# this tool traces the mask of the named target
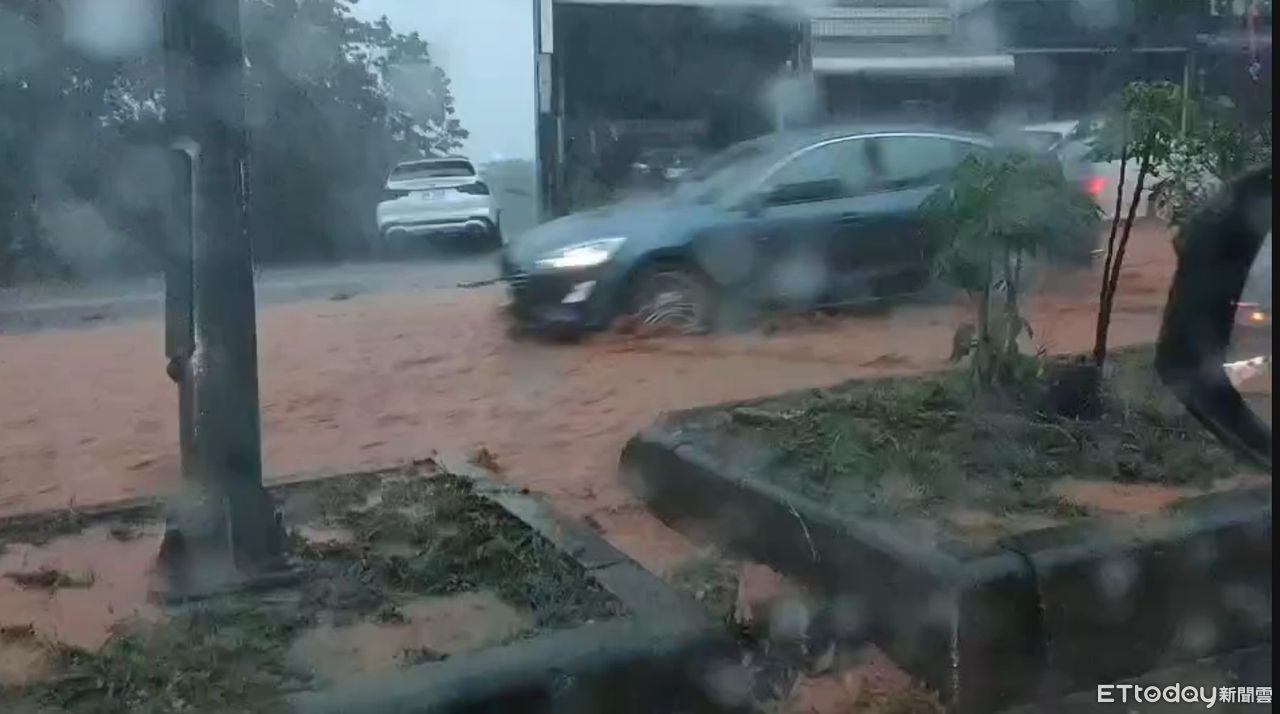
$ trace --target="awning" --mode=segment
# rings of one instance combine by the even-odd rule
[[[991,55],[936,55],[897,57],[814,56],[811,63],[814,74],[831,75],[862,75],[904,77],[1005,76],[1014,74],[1015,65],[1014,56],[1007,54]]]

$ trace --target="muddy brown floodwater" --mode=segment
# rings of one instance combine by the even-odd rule
[[[766,395],[858,377],[936,369],[946,364],[954,330],[971,312],[963,303],[901,305],[881,315],[790,320],[773,333],[642,340],[603,335],[576,346],[509,340],[499,313],[499,293],[460,290],[306,303],[268,308],[259,315],[259,337],[265,468],[271,480],[308,472],[382,467],[431,453],[466,453],[483,446],[496,457],[510,481],[545,495],[559,508],[598,527],[616,545],[659,574],[690,557],[695,547],[643,512],[615,477],[618,455],[626,439],[665,411]],[[0,338],[0,514],[104,502],[173,490],[179,483],[174,388],[164,375],[161,324],[146,322]],[[1174,263],[1168,233],[1144,226],[1134,235],[1111,335],[1115,345],[1153,341]],[[1098,277],[1087,271],[1047,273],[1029,307],[1036,343],[1051,352],[1081,351],[1091,346]]]
[[[620,485],[616,466],[624,441],[666,411],[763,396],[855,378],[932,370],[946,366],[955,329],[973,313],[963,302],[901,305],[879,315],[786,320],[766,334],[639,340],[605,335],[571,347],[510,340],[499,316],[500,294],[461,290],[294,304],[263,309],[258,318],[265,469],[273,482],[312,473],[385,467],[433,453],[464,454],[483,448],[510,482],[543,494],[565,513],[584,518],[621,549],[660,575],[698,555],[699,548],[648,515]],[[150,321],[0,338],[0,516],[75,505],[83,506],[175,491],[179,486],[175,393],[163,370],[162,325]],[[101,643],[113,623],[132,614],[148,615],[145,600],[155,534],[117,543],[99,533],[92,549],[71,538],[40,552],[19,545],[5,554],[5,569],[26,570],[48,564],[73,571],[114,563],[87,587],[40,594],[0,582],[0,612],[39,611],[30,622],[84,647]],[[1134,236],[1111,331],[1113,346],[1148,343],[1155,340],[1174,262],[1167,231],[1144,225]],[[1028,308],[1037,346],[1054,353],[1085,351],[1092,345],[1100,270],[1043,272]],[[873,649],[863,663],[834,676],[802,680],[781,709],[794,712],[899,711],[910,679]],[[1173,496],[1155,488],[1086,495],[1134,513],[1158,508]],[[30,670],[38,653],[15,644],[0,651],[0,676]],[[935,711],[923,703],[909,711]]]

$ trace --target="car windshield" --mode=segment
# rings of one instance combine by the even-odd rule
[[[1272,88],[1271,0],[0,0],[0,714],[479,711],[801,714],[1036,714],[1040,712],[1269,712],[1273,621],[1271,412],[1270,173]]]
[[[748,180],[764,168],[771,153],[771,142],[764,140],[756,140],[729,147],[703,161],[681,177],[677,185],[676,194],[704,203],[713,202],[732,187]]]

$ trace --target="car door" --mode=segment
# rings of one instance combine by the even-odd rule
[[[760,268],[754,280],[757,293],[764,301],[797,307],[828,302],[846,290],[845,278],[830,261],[831,247],[848,228],[845,223],[853,212],[852,204],[858,192],[859,172],[865,173],[865,145],[858,139],[838,139],[808,147],[784,161],[765,178],[758,190],[758,206],[751,221],[750,232],[757,246]]]
[[[929,269],[928,243],[920,210],[921,204],[965,157],[983,146],[962,139],[935,135],[879,135],[866,140],[870,178],[847,206],[839,242],[835,245],[831,260],[842,274],[860,277],[876,298],[912,290],[926,277]]]

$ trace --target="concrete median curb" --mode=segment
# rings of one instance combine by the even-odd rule
[[[847,517],[811,499],[739,473],[696,444],[680,429],[680,413],[668,416],[631,439],[622,453],[622,473],[630,488],[666,523],[696,538],[709,540],[821,589],[836,607],[850,606],[861,613],[861,626],[835,635],[869,638],[905,669],[937,690],[953,711],[982,713],[1144,673],[1157,667],[1270,641],[1271,551],[1271,489],[1189,499],[1167,515],[1124,528],[1100,520],[1030,533],[980,553],[946,538],[929,544],[890,523]]]

